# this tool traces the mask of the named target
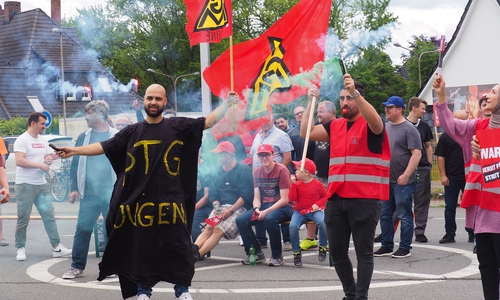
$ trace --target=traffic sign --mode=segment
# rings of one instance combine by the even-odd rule
[[[45,124],[46,128],[50,127],[52,123],[53,119],[51,113],[45,110],[40,113],[44,114],[47,118],[47,122]]]

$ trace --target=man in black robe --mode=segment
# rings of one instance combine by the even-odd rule
[[[106,224],[109,241],[101,262],[98,280],[102,280],[108,275],[115,274],[119,275],[121,291],[124,299],[138,295],[138,299],[149,299],[154,285],[160,281],[166,281],[174,284],[176,299],[193,299],[188,291],[194,272],[194,262],[191,250],[192,246],[190,234],[196,201],[197,163],[198,152],[201,144],[203,130],[211,127],[221,119],[230,106],[238,101],[238,96],[234,93],[230,93],[227,100],[205,118],[198,119],[175,117],[164,119],[162,113],[167,101],[165,89],[156,83],[146,89],[144,100],[144,108],[147,115],[144,121],[129,125],[109,140],[80,147],[65,147],[56,153],[65,158],[75,155],[97,155],[105,153],[117,175]]]

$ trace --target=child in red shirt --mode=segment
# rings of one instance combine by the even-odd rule
[[[325,207],[327,199],[327,193],[322,183],[313,177],[316,171],[316,164],[311,160],[306,158],[304,164],[304,170],[300,171],[301,161],[292,161],[297,170],[295,175],[291,175],[292,185],[289,194],[289,201],[295,201],[295,208],[290,223],[289,228],[294,258],[294,264],[297,268],[302,266],[299,233],[300,226],[308,221],[313,221],[317,224],[319,232],[319,249],[318,260],[323,261],[326,259],[327,241],[326,227],[324,221],[324,214],[323,210]]]

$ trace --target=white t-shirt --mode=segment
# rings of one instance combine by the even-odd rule
[[[44,163],[44,156],[53,153],[53,150],[48,145],[48,141],[39,135],[37,139],[33,138],[29,133],[25,132],[17,138],[14,144],[14,152],[21,152],[26,154],[25,158],[29,161],[33,162]],[[18,184],[26,183],[34,185],[41,185],[46,183],[44,172],[38,168],[24,168],[17,165],[15,183]]]

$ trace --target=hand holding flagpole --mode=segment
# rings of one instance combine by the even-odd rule
[[[445,45],[445,35],[441,35],[440,46],[440,51],[438,63],[437,73],[437,77],[440,78],[441,76],[442,71],[443,57]]]
[[[310,136],[311,129],[313,125],[314,115],[315,108],[317,99],[315,95],[314,97],[313,95],[310,107],[310,111],[304,113],[310,114],[307,116],[309,116],[307,126],[307,130],[305,139],[303,152],[301,161],[300,170],[302,172],[304,171],[305,161],[307,155],[308,147]]]

